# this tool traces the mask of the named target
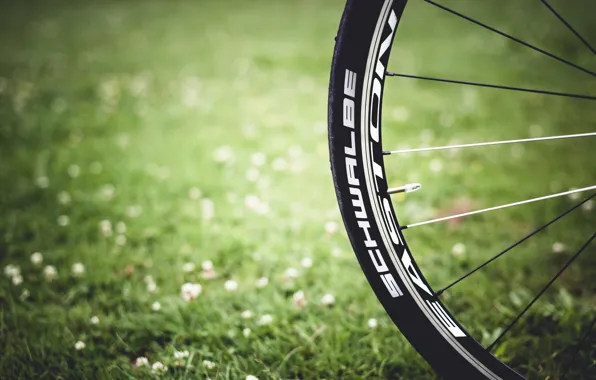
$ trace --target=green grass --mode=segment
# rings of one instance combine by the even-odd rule
[[[435,375],[390,322],[363,277],[342,228],[329,171],[326,136],[326,92],[334,37],[343,6],[342,1],[154,1],[33,3],[5,6],[0,14],[0,266],[19,265],[24,283],[15,286],[7,275],[0,278],[0,378],[150,378],[151,368],[132,366],[140,355],[169,366],[164,378],[346,378],[433,379]],[[401,222],[417,221],[459,208],[486,207],[595,183],[592,140],[528,144],[523,151],[510,146],[387,159],[388,172],[395,183],[422,182],[423,190],[395,200]],[[388,148],[594,131],[596,111],[589,102],[400,80],[387,83],[384,142]],[[398,31],[390,68],[395,71],[585,93],[596,92],[596,87],[588,78],[419,2],[411,2]],[[480,341],[487,344],[592,232],[596,217],[586,207],[447,293],[447,306]],[[496,353],[529,378],[559,378],[574,352],[566,349],[594,316],[596,252],[592,246],[507,337]],[[414,255],[433,287],[439,288],[573,204],[568,197],[534,205],[407,232]],[[594,59],[544,12],[542,23],[520,23],[532,8],[528,5],[510,13],[500,7],[474,7],[471,3],[450,1],[456,8],[468,6],[475,15],[594,69]],[[569,378],[595,377],[595,333],[575,361]],[[191,303],[180,297],[181,285],[199,281],[203,292]],[[203,279],[201,263],[211,259],[217,278]],[[293,293],[302,289],[308,303],[302,309],[293,304]],[[57,268],[57,277],[49,282],[43,274],[46,264]],[[322,306],[320,300],[327,292],[336,296],[333,306]],[[465,242],[466,254],[453,256],[452,246]],[[71,270],[74,263],[84,263],[85,274],[77,276]],[[32,264],[31,253],[42,252],[43,264]],[[227,279],[240,284],[235,292],[224,289]],[[554,242],[565,243],[564,253],[552,253]],[[298,278],[287,280],[287,268],[298,268]],[[189,350],[179,366],[173,352]],[[591,14],[580,9],[568,16],[582,19]],[[274,316],[271,324],[258,324],[265,313]],[[259,277],[270,279],[265,288],[255,286]],[[158,285],[152,293],[147,286],[147,275]],[[312,258],[312,268],[301,267],[303,258]],[[196,269],[183,272],[184,263],[195,263]],[[370,317],[378,320],[378,328],[367,327]],[[78,340],[87,344],[83,351],[74,349]],[[224,163],[213,158],[231,152]],[[252,311],[252,318],[242,318],[244,309]]]

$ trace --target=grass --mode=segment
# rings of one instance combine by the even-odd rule
[[[0,266],[19,266],[23,282],[16,286],[8,275],[0,279],[0,378],[246,378],[377,378],[432,379],[435,375],[390,322],[362,276],[341,225],[327,163],[326,94],[333,40],[343,6],[341,1],[250,2],[168,1],[22,3],[4,7],[0,16]],[[405,223],[452,211],[488,206],[594,184],[593,141],[528,144],[524,150],[509,146],[387,160],[388,172],[395,183],[422,182],[423,190],[396,200],[396,210]],[[384,141],[389,148],[593,131],[595,110],[586,102],[401,80],[387,84]],[[411,2],[400,26],[390,68],[395,71],[587,93],[596,89],[579,74],[418,2]],[[478,339],[487,345],[593,231],[595,214],[586,207],[447,293],[446,304]],[[590,247],[504,340],[496,353],[529,378],[561,378],[573,354],[569,348],[594,316],[596,252]],[[408,232],[416,259],[433,287],[439,288],[574,203],[567,197],[547,202]],[[580,44],[571,44],[564,28],[540,23],[518,23],[532,10],[528,4],[514,12],[451,1],[455,8],[466,4],[474,14],[528,38],[589,67],[596,66]],[[594,378],[596,337],[594,333],[570,368],[569,378]],[[188,282],[202,284],[202,293],[191,303],[181,298],[181,286]],[[163,375],[152,375],[150,367],[132,365],[142,355],[169,368]],[[217,278],[206,279],[201,264],[211,260]],[[292,296],[302,289],[307,306],[297,308]],[[335,304],[326,307],[319,301],[327,293],[335,296]],[[48,282],[46,265],[56,267],[57,277]],[[452,246],[464,242],[464,254],[452,254]],[[33,264],[31,253],[41,252],[44,263]],[[236,291],[225,290],[228,279],[239,283]],[[73,273],[74,263],[83,263],[84,273]],[[175,352],[188,350],[190,356],[176,360]],[[269,278],[267,287],[255,285],[260,277]],[[273,316],[270,324],[258,323],[263,315]],[[556,242],[564,243],[560,253],[551,252]],[[297,269],[298,277],[292,280],[288,267]],[[371,317],[379,321],[376,329],[368,326]],[[74,349],[77,341],[86,343],[83,350]],[[582,19],[581,9],[568,16]],[[308,257],[314,265],[301,266]]]

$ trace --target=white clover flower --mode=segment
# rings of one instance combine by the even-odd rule
[[[261,316],[258,321],[258,325],[264,326],[265,325],[269,325],[273,320],[273,316],[269,314],[265,314]]]
[[[582,205],[582,209],[585,211],[592,211],[594,208],[594,201],[591,199],[587,201]]]
[[[301,289],[293,294],[293,298],[294,304],[298,307],[304,307],[306,304],[307,303],[304,292]]]
[[[264,153],[260,152],[256,152],[251,155],[251,161],[253,165],[257,166],[261,166],[265,164],[266,162],[266,156]]]
[[[149,293],[155,293],[157,290],[157,286],[155,282],[146,282],[147,290]]]
[[[72,271],[75,276],[82,276],[85,272],[85,267],[82,263],[78,262],[72,265]]]
[[[86,344],[85,343],[81,341],[77,341],[75,344],[75,348],[78,352],[79,351],[83,350],[86,346]]]
[[[69,176],[72,178],[75,178],[79,176],[80,174],[80,168],[78,165],[74,165],[74,164],[69,166],[67,171]]]
[[[232,280],[227,280],[224,284],[224,288],[228,291],[236,291],[238,288],[238,284],[236,281]]]
[[[116,189],[113,184],[106,184],[101,187],[99,191],[100,197],[107,201],[111,200],[115,195]]]
[[[200,284],[192,283],[186,283],[182,285],[181,290],[181,294],[183,299],[187,301],[191,301],[198,297],[201,293],[202,291],[202,287]]]
[[[299,271],[297,269],[293,268],[287,268],[284,274],[285,279],[288,280],[292,280],[296,279],[299,275]]]
[[[57,219],[57,221],[58,225],[63,227],[68,225],[69,223],[69,217],[66,215],[60,215]]]
[[[154,311],[159,311],[161,308],[161,304],[157,301],[156,301],[152,303],[151,308]]]
[[[92,316],[90,319],[90,323],[94,325],[100,324],[99,323],[99,318],[96,316]]]
[[[213,369],[215,367],[215,363],[214,363],[211,361],[207,360],[203,360],[203,366],[208,369]]]
[[[254,195],[250,194],[252,195],[247,195],[245,198],[245,203],[246,207],[252,210],[256,210],[259,206],[261,202],[259,198],[255,195]]]
[[[249,337],[251,333],[251,329],[249,328],[244,328],[242,332],[242,333],[245,338]]]
[[[65,205],[71,202],[71,195],[66,191],[62,191],[58,193],[57,198],[59,203]]]
[[[110,221],[108,220],[101,220],[99,224],[101,234],[105,237],[108,237],[112,235],[112,225]]]
[[[126,224],[123,221],[119,221],[116,225],[116,232],[119,234],[125,234],[127,230]]]
[[[12,277],[12,281],[13,285],[18,286],[22,284],[23,282],[23,278],[21,274],[17,274]]]
[[[11,278],[17,275],[20,275],[21,271],[19,266],[9,264],[5,266],[4,271],[5,275],[10,278]]]
[[[31,262],[35,265],[40,265],[43,261],[43,255],[39,252],[35,252],[33,253],[32,253],[30,258]]]
[[[152,364],[152,372],[153,372],[157,374],[161,374],[167,371],[167,367],[162,363],[158,361]]]
[[[36,179],[36,183],[38,187],[43,189],[48,187],[49,185],[49,178],[45,176],[41,176],[37,178]]]
[[[555,242],[552,247],[552,248],[553,253],[561,253],[565,251],[566,247],[564,243],[559,242]]]
[[[149,362],[147,358],[145,357],[138,357],[134,362],[133,366],[135,367],[148,366],[149,366]]]
[[[338,247],[333,247],[331,251],[331,255],[334,257],[340,257],[342,254],[342,252],[340,248]]]
[[[339,229],[338,225],[339,224],[334,221],[329,221],[325,223],[325,231],[329,234],[335,234],[338,230]]]
[[[241,313],[241,317],[245,319],[248,319],[252,317],[252,312],[249,310],[245,310]]]
[[[213,155],[213,159],[217,162],[221,163],[225,163],[229,162],[234,159],[234,154],[232,149],[229,145],[225,145],[216,149]]]
[[[320,301],[323,306],[330,306],[334,304],[335,302],[335,297],[331,294],[328,293],[323,296]]]
[[[307,257],[306,257],[301,260],[301,266],[305,268],[308,268],[312,267],[313,262],[311,258]]]
[[[116,236],[115,241],[116,245],[120,246],[124,246],[126,243],[127,239],[125,235],[119,234],[120,235]]]
[[[182,271],[187,273],[192,272],[195,270],[195,264],[191,262],[186,262],[188,263],[184,263],[182,267]]]
[[[202,214],[202,219],[206,221],[212,220],[215,214],[215,207],[213,201],[207,198],[206,198],[201,201]]]
[[[257,288],[263,288],[267,286],[269,282],[268,278],[266,277],[261,277],[257,279],[255,284]]]
[[[204,271],[210,271],[214,269],[214,268],[213,264],[211,260],[206,260],[202,262],[201,266]]]
[[[55,267],[50,265],[48,265],[44,268],[43,273],[43,274],[46,280],[48,281],[52,281],[57,275],[57,271]]]
[[[272,163],[272,166],[273,170],[278,171],[284,171],[286,170],[288,166],[287,161],[283,158],[280,157],[275,159],[274,160]]]
[[[193,187],[189,189],[188,194],[188,198],[191,200],[197,200],[201,198],[202,194],[202,193],[200,189],[196,187]]]
[[[258,377],[251,375],[247,375],[245,379],[246,380],[259,380]]]
[[[464,255],[466,251],[466,248],[464,244],[462,243],[456,243],[452,248],[452,252],[453,256],[460,257]]]
[[[372,329],[375,329],[378,325],[378,321],[374,318],[370,318],[367,322],[368,327]]]
[[[175,359],[179,359],[188,358],[189,356],[189,351],[185,350],[186,351],[175,351],[174,353],[174,357]]]

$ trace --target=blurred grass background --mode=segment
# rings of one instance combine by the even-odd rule
[[[428,367],[386,317],[360,271],[342,227],[329,172],[326,136],[327,85],[334,37],[344,4],[340,1],[154,1],[58,1],[3,4],[0,16],[0,263],[6,275],[0,282],[0,378],[246,378],[435,378]],[[402,224],[594,184],[594,142],[588,139],[387,158],[387,170],[394,183],[422,182],[423,190],[395,200]],[[386,88],[384,144],[388,149],[595,131],[595,110],[592,102],[390,78]],[[400,24],[390,65],[391,71],[579,93],[596,93],[596,80],[419,1],[411,1]],[[487,344],[594,231],[593,202],[445,294],[448,307],[480,341]],[[573,353],[569,347],[587,327],[595,312],[595,250],[590,247],[507,337],[496,353],[529,378],[560,378]],[[436,290],[577,202],[568,197],[407,232],[415,258]],[[451,0],[443,3],[594,70],[595,58],[538,2],[479,2]],[[589,2],[552,2],[596,45]],[[594,378],[594,333],[575,360],[569,378]],[[180,295],[183,283],[201,283],[203,292],[190,303]],[[157,361],[169,368],[162,373],[149,367]],[[134,366],[138,357],[148,357],[149,366]]]

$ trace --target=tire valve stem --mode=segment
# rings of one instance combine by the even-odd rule
[[[405,193],[413,192],[421,189],[421,184],[417,183],[414,183],[410,184],[406,184],[406,185],[394,188],[389,188],[387,191],[388,194]]]

